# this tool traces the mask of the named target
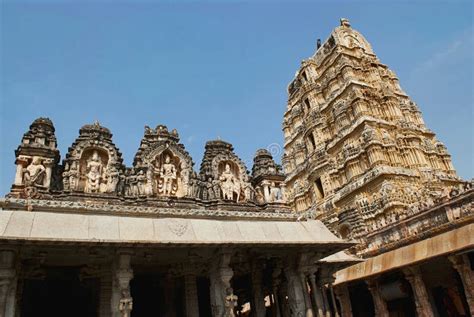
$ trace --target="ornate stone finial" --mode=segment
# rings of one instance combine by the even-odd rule
[[[346,18],[341,18],[340,20],[340,24],[341,26],[350,28],[351,26],[351,25],[348,19]]]

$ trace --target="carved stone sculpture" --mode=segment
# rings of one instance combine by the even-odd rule
[[[227,296],[225,298],[225,317],[235,317],[235,313],[234,310],[237,305],[238,296],[237,298],[237,296],[233,294],[233,289],[231,288],[227,288],[226,292]]]
[[[148,167],[146,174],[146,182],[144,192],[146,196],[152,196],[154,192],[154,185],[153,187],[154,181],[153,179],[154,175],[153,166],[150,164]]]
[[[28,165],[24,171],[23,176],[23,181],[26,186],[43,186],[46,174],[46,169],[42,163],[41,158],[37,157],[33,157],[32,162]]]
[[[177,170],[175,166],[171,161],[170,155],[165,155],[165,161],[160,169],[160,191],[164,196],[169,196],[176,192],[178,186],[174,184],[177,177]]]
[[[231,170],[231,168],[230,164],[226,163],[225,168],[225,169],[220,176],[220,185],[223,195],[223,199],[233,200],[233,194],[235,193],[237,196],[237,201],[239,201],[240,195],[241,185],[240,181],[236,178]]]
[[[146,193],[146,186],[147,182],[145,172],[142,170],[140,170],[136,176],[137,184],[138,195],[145,195]]]
[[[120,179],[120,175],[118,170],[114,167],[113,166],[109,166],[109,167],[107,170],[107,190],[105,190],[109,193],[112,193],[116,191],[118,183]]]
[[[97,151],[93,151],[92,156],[87,160],[86,167],[86,182],[84,192],[89,193],[95,193],[100,192],[101,188],[100,188],[103,170],[103,165]]]

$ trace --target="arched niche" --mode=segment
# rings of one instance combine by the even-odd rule
[[[349,224],[348,223],[344,223],[340,225],[338,229],[339,235],[341,239],[349,239],[350,237],[351,232],[351,228]]]

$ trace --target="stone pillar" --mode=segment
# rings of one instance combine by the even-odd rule
[[[199,313],[198,294],[196,278],[194,267],[190,265],[185,267],[184,276],[185,297],[185,301],[186,317],[199,317]]]
[[[453,264],[453,266],[457,271],[462,281],[464,288],[466,298],[470,311],[471,315],[474,316],[474,276],[473,272],[470,267],[470,263],[467,254],[461,255],[456,255],[448,257]]]
[[[311,273],[309,276],[310,283],[313,297],[313,299],[316,305],[315,314],[318,317],[324,317],[325,313],[325,309],[322,296],[321,290],[316,281],[316,273]]]
[[[224,317],[228,310],[233,309],[229,305],[233,304],[236,299],[231,286],[230,281],[233,275],[233,271],[229,266],[232,253],[227,251],[228,252],[221,252],[216,256],[211,264],[210,273],[210,294],[212,313],[212,317]]]
[[[304,296],[302,288],[301,281],[295,269],[291,266],[287,266],[284,270],[287,282],[288,295],[288,301],[290,316],[306,316],[306,309]]]
[[[272,273],[272,288],[273,298],[272,313],[272,317],[281,317],[280,304],[279,295],[280,279],[279,277],[281,273],[281,269],[279,268],[275,268]]]
[[[174,276],[172,275],[170,271],[168,271],[164,280],[162,284],[165,291],[164,297],[165,307],[166,308],[164,317],[176,317],[176,313],[174,304],[175,296],[175,287],[176,285]]]
[[[14,185],[20,186],[23,185],[23,171],[26,167],[28,163],[27,158],[20,156],[16,159],[15,165],[16,163],[16,169]]]
[[[389,314],[386,303],[382,297],[380,291],[378,282],[375,280],[369,280],[368,282],[367,280],[368,288],[372,296],[374,304],[375,316],[378,317],[389,317]]]
[[[129,317],[133,308],[133,300],[131,296],[130,287],[130,282],[133,277],[133,271],[130,262],[131,258],[131,254],[126,252],[119,252],[116,261],[114,264],[115,269],[114,270],[113,282],[112,297],[111,304],[112,302],[111,311],[113,317]]]
[[[253,296],[253,306],[251,306],[253,316],[258,317],[265,317],[266,313],[264,298],[262,290],[263,289],[262,284],[263,283],[262,278],[262,263],[256,261],[252,261],[252,268],[251,277]]]
[[[341,308],[341,316],[344,317],[352,317],[352,309],[349,290],[347,284],[342,284],[344,285],[338,285],[334,290],[337,297],[339,301]]]
[[[421,273],[418,267],[409,267],[404,269],[403,268],[403,273],[410,284],[414,295],[414,298],[417,314],[420,317],[425,317],[434,316],[433,310],[429,301],[428,294],[424,283],[421,276]]]
[[[323,285],[321,285],[321,290],[324,304],[325,310],[325,316],[327,317],[331,317],[331,313],[329,303],[327,296],[327,291],[325,286]]]
[[[52,163],[54,163],[53,159],[45,159],[43,162],[43,163],[45,167],[45,176],[43,184],[49,190],[52,177],[52,168],[54,164]]]
[[[331,299],[334,311],[334,316],[336,317],[340,317],[338,310],[337,304],[334,293],[333,286],[333,282],[329,283],[328,285],[331,297]]]
[[[280,312],[282,317],[290,317],[290,313],[288,301],[288,282],[285,280],[283,280],[279,288],[279,295],[278,293],[279,298],[280,308]]]
[[[268,181],[264,181],[262,184],[264,195],[265,202],[269,202],[271,201],[270,194],[270,183],[269,185]]]
[[[15,266],[15,252],[11,250],[0,251],[0,317],[15,317],[16,301],[16,288],[18,280],[17,279],[17,274]]]
[[[112,276],[111,271],[109,266],[109,270],[102,272],[100,279],[100,283],[99,306],[99,317],[106,317],[111,316],[111,306],[110,302],[112,295]]]
[[[314,315],[311,302],[310,295],[308,291],[306,275],[304,272],[300,272],[300,277],[304,299],[306,310],[306,317],[313,317]]]

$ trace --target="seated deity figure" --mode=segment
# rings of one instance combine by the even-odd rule
[[[38,186],[36,185],[42,186],[44,183],[44,179],[46,172],[46,168],[42,165],[41,158],[37,157],[33,157],[32,162],[24,169],[23,180],[25,185],[30,186]]]
[[[164,195],[171,195],[173,190],[173,183],[177,176],[176,166],[172,162],[171,164],[171,159],[169,155],[166,155],[164,164],[161,166],[160,173],[160,177],[161,177],[163,181],[162,188],[161,190]]]
[[[239,200],[240,192],[240,184],[239,180],[235,177],[231,170],[230,164],[226,163],[225,168],[225,169],[220,176],[221,185],[221,189],[223,194],[223,199],[224,199],[232,200],[234,191],[237,195],[237,201]]]
[[[103,165],[97,151],[94,151],[91,157],[87,162],[86,169],[86,182],[84,192],[89,193],[94,193],[99,192],[100,188],[100,183],[102,175],[103,169]]]

